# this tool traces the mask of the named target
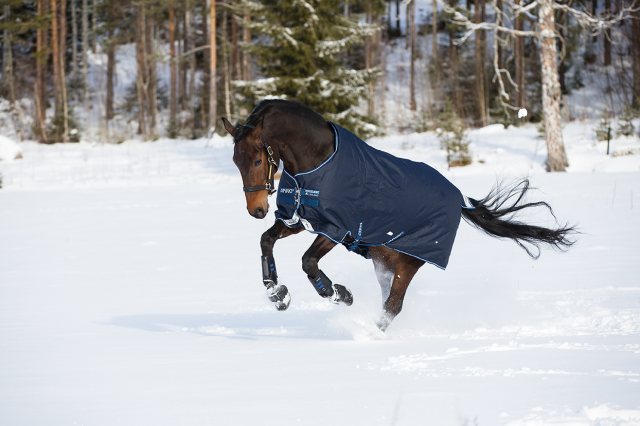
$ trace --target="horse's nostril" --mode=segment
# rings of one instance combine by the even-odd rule
[[[262,219],[263,218],[267,215],[266,214],[263,208],[260,207],[256,209],[255,208],[254,215],[257,219],[258,218]]]

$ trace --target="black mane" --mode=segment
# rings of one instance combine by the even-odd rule
[[[234,139],[234,143],[243,139],[251,130],[259,125],[262,121],[267,112],[276,109],[312,120],[313,124],[318,124],[322,126],[326,126],[326,122],[322,116],[303,104],[298,102],[281,99],[267,99],[259,102],[251,112],[247,118],[244,124],[237,124]]]

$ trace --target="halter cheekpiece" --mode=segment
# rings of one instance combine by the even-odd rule
[[[265,141],[260,138],[263,146],[266,149],[268,158],[269,168],[266,180],[264,185],[248,186],[243,186],[243,192],[257,192],[263,190],[267,190],[269,195],[270,195],[276,192],[274,181],[274,167],[277,171],[278,165],[273,156],[274,155],[273,150]],[[240,125],[238,126],[250,128],[255,128],[255,126],[244,124],[246,125]]]

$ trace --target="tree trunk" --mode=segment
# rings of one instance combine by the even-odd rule
[[[148,133],[146,116],[147,94],[147,65],[146,52],[147,50],[145,41],[146,15],[143,2],[137,4],[135,33],[136,39],[136,91],[138,103],[138,134],[142,135],[144,140],[148,140]]]
[[[454,108],[459,117],[464,118],[462,93],[458,79],[459,73],[459,57],[458,46],[454,44],[454,41],[456,36],[454,30],[449,30],[449,59],[451,68],[451,72],[449,76],[450,86],[453,90]]]
[[[67,0],[61,0],[60,5],[60,35],[59,39],[60,45],[59,51],[60,55],[60,74],[62,91],[63,111],[63,126],[64,131],[63,136],[63,142],[69,142],[69,117],[68,102],[66,78],[66,50],[67,28],[66,22]]]
[[[12,35],[8,25],[3,29],[3,77],[2,88],[9,100],[11,107],[14,108],[16,100],[15,84],[13,60],[13,56]],[[3,7],[3,12],[4,18],[7,23],[11,21],[11,8],[8,4]]]
[[[187,94],[186,98],[188,104],[188,108],[190,112],[190,119],[193,133],[194,122],[196,111],[196,95],[195,91],[196,87],[196,58],[195,54],[188,55],[189,72]],[[195,47],[193,31],[193,15],[191,9],[190,3],[188,0],[185,15],[185,39],[186,45],[185,50],[190,51]]]
[[[64,39],[66,32],[64,28],[65,21],[63,17],[65,9],[65,1],[55,0],[50,0],[51,22],[51,40],[53,60],[54,88],[55,107],[54,118],[55,125],[57,129],[54,142],[68,142],[68,121],[66,99],[66,88],[64,68]]]
[[[371,117],[375,114],[375,104],[374,100],[375,94],[375,85],[373,81],[370,81],[367,86],[367,115]],[[374,36],[367,36],[365,40],[365,69],[371,69],[373,66],[373,40]],[[370,3],[367,2],[365,6],[366,20],[366,24],[371,25],[373,22],[372,9]]]
[[[186,11],[182,16],[182,24],[180,34],[180,42],[179,44],[180,48],[177,61],[178,61],[179,71],[179,107],[180,111],[184,111],[188,109],[187,97],[188,77],[188,69],[187,62],[184,55],[188,48],[187,31],[187,16]],[[187,3],[185,6],[189,7]]]
[[[563,11],[559,11],[556,15],[557,21],[557,25],[559,37],[557,37],[557,48],[559,52],[563,52],[565,48],[565,37],[566,35],[564,30],[566,23],[567,14]],[[565,58],[561,55],[559,59],[558,72],[558,76],[562,95],[568,95],[568,88],[566,84],[566,74],[568,70],[568,66],[565,61]]]
[[[636,42],[631,42],[633,67],[633,85],[632,104],[635,109],[640,109],[640,43],[637,42],[640,38],[640,10],[636,10],[633,15],[632,24],[632,40],[635,40]]]
[[[416,0],[410,0],[407,4],[407,14],[409,21],[408,35],[410,42],[410,51],[411,55],[410,62],[410,98],[409,102],[411,111],[417,111],[416,94],[415,71],[416,51],[417,53],[416,44],[415,15]]]
[[[475,86],[476,90],[476,98],[480,125],[483,127],[488,124],[487,118],[487,114],[485,80],[485,36],[484,31],[480,30],[475,32],[475,75],[476,82]],[[480,23],[484,22],[485,16],[485,4],[484,0],[475,0],[474,19],[476,23]]]
[[[387,24],[387,33],[390,37],[392,35],[393,31],[391,18],[392,14],[392,4],[391,0],[389,0],[388,4],[387,17],[388,15]]]
[[[439,99],[438,92],[439,94],[439,83],[441,79],[440,61],[438,51],[438,39],[437,16],[438,16],[437,9],[437,0],[433,0],[432,7],[432,11],[431,34],[432,38],[431,45],[431,59],[433,72],[432,85],[433,92],[436,99]]]
[[[231,94],[230,85],[231,75],[230,59],[228,37],[228,18],[227,9],[223,7],[222,20],[222,26],[221,30],[222,38],[221,42],[223,63],[224,104],[226,117],[231,117],[231,100],[230,98]]]
[[[156,67],[155,44],[155,36],[156,32],[155,27],[155,23],[152,17],[147,16],[146,23],[146,44],[147,50],[146,54],[148,78],[148,98],[149,134],[152,140],[156,137],[157,96],[157,78]]]
[[[48,142],[46,127],[46,92],[45,71],[48,60],[48,56],[46,48],[46,30],[44,17],[47,15],[46,0],[37,0],[37,10],[38,24],[36,32],[36,71],[35,92],[34,96],[35,100],[36,136],[39,142],[44,143]]]
[[[598,16],[597,15],[598,4],[598,0],[592,0],[591,5],[591,15],[594,17]],[[596,44],[597,40],[597,36],[595,35],[594,34],[591,38],[593,44]]]
[[[201,117],[200,119],[204,129],[209,130],[209,97],[210,93],[209,84],[210,83],[209,72],[210,67],[203,66],[202,90],[199,91],[201,95],[200,108]],[[208,31],[209,23],[209,10],[207,6],[207,1],[201,9],[202,16],[200,20],[201,26],[199,27],[206,44],[209,39]],[[210,62],[210,53],[211,49],[207,49],[205,52],[205,58],[204,63],[206,64]]]
[[[243,45],[248,46],[251,42],[251,31],[249,25],[251,21],[251,17],[248,11],[244,13],[243,20],[244,23],[243,28]],[[242,56],[242,73],[241,80],[248,80],[251,78],[251,74],[249,66],[249,55],[243,51]]]
[[[82,49],[81,53],[82,61],[82,81],[83,93],[82,98],[85,103],[87,99],[88,83],[88,62],[89,40],[89,9],[88,0],[82,0]]]
[[[209,87],[209,114],[208,125],[210,129],[215,130],[217,123],[217,76],[216,72],[217,64],[216,33],[217,33],[216,18],[216,4],[215,0],[210,0],[209,17],[210,28],[209,33],[210,50]]]
[[[77,78],[78,72],[78,51],[77,46],[78,34],[77,11],[77,0],[70,0],[71,6],[71,18],[72,22],[71,25],[72,30],[71,45],[72,56],[71,73],[73,79]]]
[[[241,71],[240,51],[239,47],[238,24],[232,13],[230,20],[231,26],[231,61],[232,67],[231,78],[234,80],[240,79]]]
[[[603,44],[604,52],[603,63],[606,67],[611,65],[611,30],[608,28],[603,31]],[[611,4],[611,0],[604,0],[604,10],[603,19],[610,19]]]
[[[516,98],[516,106],[519,108],[526,108],[526,80],[525,75],[526,71],[525,64],[525,57],[524,46],[525,38],[521,36],[515,36],[514,56],[515,68]],[[524,17],[520,14],[515,20],[515,29],[521,32],[524,28]],[[520,5],[520,0],[516,0],[516,4]]]
[[[498,66],[500,69],[504,69],[503,56],[504,58],[503,49],[503,44],[498,41],[497,45],[497,49],[496,53]],[[496,9],[502,13],[503,11],[503,0],[496,0]],[[486,16],[486,1],[483,0],[483,16]],[[486,46],[486,34],[483,33],[483,39],[485,46]],[[500,22],[504,22],[502,18],[500,18]],[[485,48],[485,54],[486,52],[486,47]]]
[[[59,23],[58,16],[57,0],[50,0],[51,30],[51,42],[53,69],[54,91],[54,106],[55,110],[54,113],[56,117],[60,114],[61,109],[61,104],[60,71],[59,60],[60,62],[59,46],[58,37],[59,39],[58,27]]]
[[[108,35],[108,39],[106,44],[107,56],[107,66],[106,87],[105,116],[106,120],[111,120],[114,116],[114,83],[115,61],[115,43],[112,39],[113,35],[111,31]]]
[[[98,22],[97,18],[98,12],[98,0],[93,0],[92,9],[92,35],[91,39],[92,43],[92,49],[93,53],[97,53],[97,44],[98,26],[97,22]]]
[[[396,13],[395,17],[396,29],[396,34],[397,36],[401,36],[401,29],[400,22],[401,24],[400,15],[400,0],[395,0],[396,6]]]
[[[175,135],[177,123],[177,108],[178,104],[177,93],[177,63],[175,43],[176,41],[176,27],[175,4],[175,0],[169,0],[168,8],[169,12],[169,21],[168,23],[169,39],[170,71],[170,82],[169,105],[169,129],[170,137],[174,137]]]
[[[560,110],[561,94],[558,77],[557,56],[557,47],[555,39],[555,25],[553,5],[553,0],[540,0],[539,18],[540,38],[540,47],[542,82],[542,95],[545,133],[548,155],[546,165],[548,171],[565,171],[568,163],[563,140]]]

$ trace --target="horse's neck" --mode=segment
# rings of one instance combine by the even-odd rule
[[[280,157],[284,164],[285,169],[290,173],[294,174],[314,169],[325,161],[335,151],[334,142],[334,136],[329,126],[324,129],[303,129],[295,134],[279,140],[279,151]]]

